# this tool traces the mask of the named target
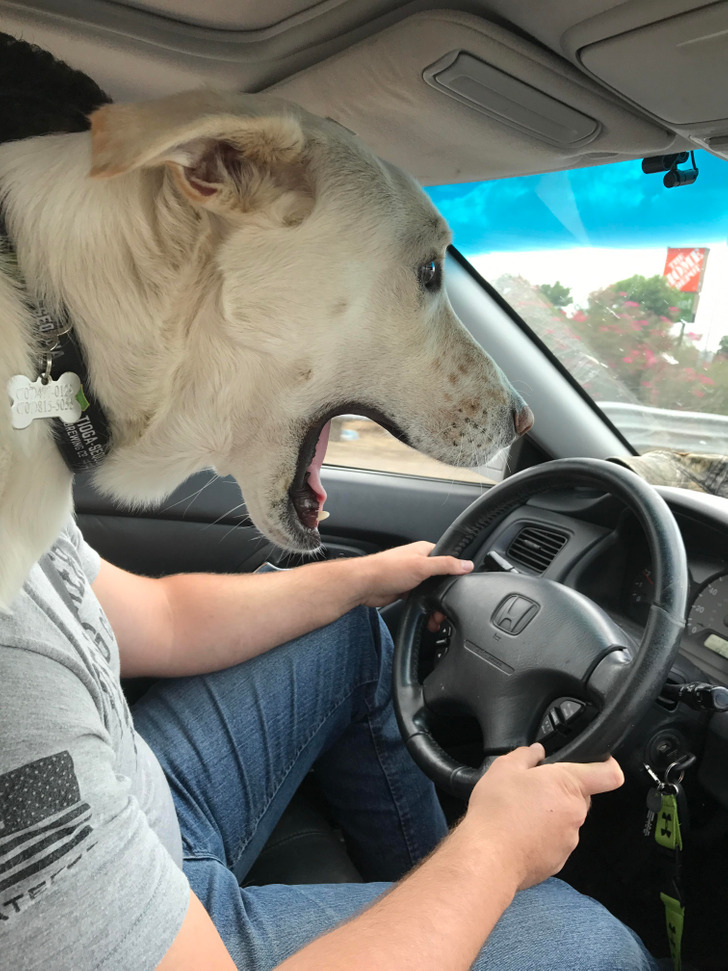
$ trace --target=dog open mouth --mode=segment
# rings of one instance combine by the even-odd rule
[[[317,427],[307,434],[302,444],[297,465],[296,477],[289,493],[295,512],[301,524],[308,530],[317,530],[319,522],[329,516],[323,509],[327,494],[321,482],[320,474],[328,443],[332,421],[328,419],[322,427]],[[314,442],[313,455],[308,463],[307,460]]]
[[[408,436],[400,429],[398,425],[377,409],[360,403],[350,403],[349,405],[330,410],[319,420],[314,422],[303,437],[299,453],[294,481],[289,490],[289,499],[299,523],[309,535],[313,534],[318,537],[318,524],[329,516],[323,508],[327,495],[321,481],[321,470],[329,440],[332,419],[338,415],[347,414],[355,414],[372,419],[405,444],[409,444]]]

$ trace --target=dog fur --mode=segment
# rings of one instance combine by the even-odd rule
[[[358,404],[392,420],[414,447],[450,465],[473,466],[514,439],[514,415],[523,414],[524,402],[457,319],[442,288],[430,293],[418,283],[418,266],[442,259],[450,237],[446,225],[415,181],[378,158],[342,127],[272,97],[198,90],[146,103],[103,106],[91,116],[91,131],[31,138],[0,146],[0,197],[26,289],[21,291],[10,265],[0,266],[0,385],[16,373],[36,378],[40,356],[26,300],[40,301],[52,312],[67,308],[87,359],[92,389],[108,415],[112,433],[110,453],[95,474],[95,485],[105,493],[135,507],[158,503],[193,472],[209,467],[237,478],[252,520],[269,538],[288,549],[313,550],[320,540],[293,515],[289,496],[303,439],[321,417]],[[71,509],[71,478],[43,419],[20,431],[11,428],[10,406],[0,410],[0,605],[8,609],[34,561],[51,545]]]

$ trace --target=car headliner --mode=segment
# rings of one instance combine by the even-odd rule
[[[485,179],[575,167],[702,146],[720,155],[728,151],[728,120],[719,117],[728,61],[721,52],[728,25],[728,4],[691,0],[562,0],[494,0],[398,4],[393,0],[251,0],[245,3],[222,0],[138,0],[134,4],[96,0],[4,0],[0,4],[0,29],[37,43],[88,73],[117,100],[151,97],[203,84],[253,91],[269,88],[353,129],[382,156],[406,168],[427,184]],[[478,105],[452,97],[425,75],[460,51],[469,53],[505,77],[506,94],[476,85]],[[522,122],[527,113],[558,116],[565,106],[589,120],[589,134],[545,137]],[[513,79],[522,82],[514,96]]]

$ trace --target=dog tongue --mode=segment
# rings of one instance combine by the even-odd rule
[[[327,494],[321,482],[320,473],[321,468],[325,455],[329,439],[331,422],[329,420],[321,431],[313,459],[307,470],[307,484],[315,493],[319,503],[319,511],[323,507]]]

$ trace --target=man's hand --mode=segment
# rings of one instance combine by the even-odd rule
[[[390,604],[428,578],[437,575],[461,575],[472,572],[473,562],[450,556],[429,557],[435,545],[422,541],[388,550],[353,561],[359,571],[362,587],[359,600],[364,606],[381,607]]]
[[[517,889],[523,889],[536,884],[559,871],[578,842],[578,832],[586,817],[592,794],[613,790],[622,785],[624,778],[618,763],[611,757],[606,762],[579,764],[566,762],[539,766],[545,754],[542,744],[535,743],[528,747],[522,747],[496,760],[473,790],[466,817],[460,827],[470,840],[500,847],[506,867],[513,869]]]
[[[543,746],[535,744],[499,758],[474,789],[465,819],[417,869],[395,888],[354,919],[311,943],[280,966],[287,971],[318,971],[322,968],[352,971],[461,971],[472,966],[480,947],[516,893],[558,871],[577,842],[578,830],[588,809],[591,794],[616,788],[622,783],[622,773],[613,758],[604,763],[537,765],[544,756]]]

